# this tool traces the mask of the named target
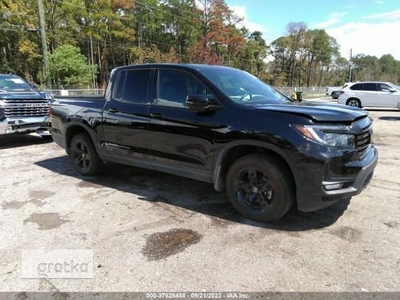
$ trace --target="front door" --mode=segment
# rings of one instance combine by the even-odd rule
[[[149,133],[148,142],[150,153],[154,160],[154,165],[158,164],[164,168],[178,168],[185,172],[189,172],[192,176],[190,177],[206,181],[210,181],[213,162],[214,140],[215,131],[218,127],[218,111],[207,113],[199,113],[186,107],[186,97],[190,94],[208,93],[206,87],[193,75],[185,71],[179,70],[166,69],[160,68],[157,75],[156,98],[150,107]]]
[[[400,92],[398,91],[393,92],[393,87],[385,83],[378,83],[378,90],[377,101],[376,106],[392,108],[396,108],[398,104],[400,101]]]
[[[377,88],[377,84],[375,83],[364,83],[363,86],[363,90],[360,97],[362,104],[362,106],[376,106],[377,95],[378,93]]]

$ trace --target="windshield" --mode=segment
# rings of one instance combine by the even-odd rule
[[[396,85],[392,83],[391,84],[396,90],[400,91],[400,86]]]
[[[220,88],[230,99],[239,104],[246,105],[278,104],[291,101],[286,97],[269,85],[263,82],[256,77],[246,72],[240,70],[225,68],[227,69],[211,68],[202,70],[202,73],[210,80]]]
[[[26,82],[22,79],[16,76],[4,75],[0,75],[0,90],[7,91],[18,91],[31,90],[31,86]]]

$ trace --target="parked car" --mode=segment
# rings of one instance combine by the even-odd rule
[[[0,74],[0,135],[9,134],[15,134],[36,132],[46,139],[51,138],[51,134],[49,130],[50,125],[49,114],[50,103],[53,98],[51,92],[39,91],[36,86],[30,85],[22,78],[16,75],[10,74]]]
[[[338,99],[338,103],[356,107],[365,107],[363,106],[375,107],[400,108],[400,91],[398,87],[390,82],[386,82],[370,81],[368,82],[359,82],[345,85],[343,89],[340,91],[340,95]]]
[[[333,91],[331,97],[332,95],[332,99],[338,99],[340,95],[341,90],[337,90]]]
[[[77,171],[84,176],[93,176],[101,171],[104,162],[114,162],[161,171],[210,183],[219,191],[226,190],[230,200],[239,213],[252,220],[266,222],[279,219],[295,204],[301,211],[313,211],[359,194],[370,181],[378,160],[378,153],[372,142],[372,121],[367,111],[337,104],[298,102],[290,99],[252,75],[241,70],[220,66],[189,64],[146,64],[118,67],[112,71],[104,98],[56,98],[50,108],[51,128],[54,141],[66,150]]]
[[[328,96],[332,96],[333,98],[333,93],[334,95],[335,91],[339,91],[341,88],[341,86],[337,86],[335,87],[327,87],[326,90],[326,95]]]

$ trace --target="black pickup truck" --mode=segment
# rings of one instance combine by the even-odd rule
[[[258,221],[267,222],[279,219],[295,204],[300,211],[311,211],[326,207],[340,200],[359,194],[371,179],[378,159],[378,153],[372,142],[372,121],[365,110],[334,104],[295,102],[248,73],[228,67],[190,64],[145,64],[119,67],[113,70],[104,98],[73,98],[55,99],[50,108],[51,129],[54,141],[66,150],[79,173],[90,177],[101,171],[104,163],[113,162],[161,171],[211,183],[217,191],[226,191],[234,207],[247,218]]]

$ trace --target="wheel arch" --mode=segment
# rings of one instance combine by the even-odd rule
[[[360,106],[359,106],[361,109],[362,105],[362,101],[358,98],[354,96],[352,96],[347,99],[345,104],[348,105],[348,103],[352,100],[354,100],[358,101],[358,102]]]
[[[288,172],[291,176],[291,179],[295,187],[297,185],[296,178],[297,178],[294,164],[287,155],[280,150],[277,146],[259,141],[245,141],[241,141],[233,142],[223,148],[217,157],[215,164],[213,175],[213,181],[215,190],[219,191],[223,191],[226,185],[225,181],[228,170],[232,163],[238,159],[249,154],[256,153],[263,154],[263,153],[273,157],[275,162],[279,162]]]
[[[65,148],[67,153],[69,153],[70,145],[73,137],[77,135],[77,134],[84,133],[88,135],[91,139],[96,149],[95,139],[93,134],[91,134],[91,131],[88,126],[85,126],[84,124],[76,122],[71,122],[65,130],[65,143],[66,147]]]

